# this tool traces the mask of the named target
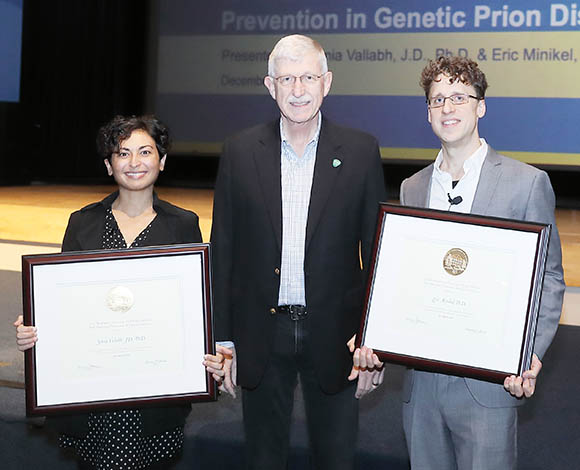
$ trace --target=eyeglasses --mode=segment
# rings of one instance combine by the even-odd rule
[[[309,74],[304,74],[298,77],[294,75],[286,75],[278,77],[271,77],[275,80],[282,86],[286,87],[290,87],[294,85],[296,81],[296,79],[300,79],[300,82],[305,86],[313,85],[318,82],[320,78],[324,76],[324,74],[319,75]]]
[[[439,96],[432,98],[427,99],[426,101],[431,108],[439,108],[444,106],[447,99],[449,99],[453,105],[457,106],[466,104],[469,100],[470,97],[474,99],[479,100],[481,99],[473,95],[465,94],[455,94],[450,96],[445,97],[443,96]]]

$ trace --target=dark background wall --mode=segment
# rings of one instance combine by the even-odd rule
[[[19,103],[0,103],[0,184],[27,184],[35,182],[88,184],[107,182],[102,163],[96,153],[94,142],[97,128],[116,114],[139,114],[152,111],[145,104],[149,55],[148,44],[156,9],[150,0],[64,0],[42,1],[25,0],[23,15],[21,98]],[[209,155],[172,157],[159,184],[206,187],[212,187],[219,159]],[[580,207],[580,192],[576,189],[580,168],[549,170],[560,206]],[[384,167],[390,197],[397,198],[399,182],[418,169],[422,163],[401,164],[389,163]]]
[[[144,112],[143,105],[147,67],[145,58],[149,9],[147,1],[119,1],[115,0],[83,1],[72,0],[40,1],[26,0],[24,4],[23,19],[21,98],[19,103],[0,103],[0,180],[4,183],[26,182],[33,180],[63,180],[94,177],[102,174],[102,163],[97,159],[94,142],[97,128],[115,114],[132,114]]]

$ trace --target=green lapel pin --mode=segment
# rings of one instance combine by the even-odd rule
[[[339,167],[342,163],[340,159],[335,158],[334,160],[333,158],[332,166],[335,168]]]

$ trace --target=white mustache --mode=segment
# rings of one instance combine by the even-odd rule
[[[292,104],[303,104],[307,103],[311,101],[311,98],[309,97],[302,97],[299,99],[289,99],[289,103]]]

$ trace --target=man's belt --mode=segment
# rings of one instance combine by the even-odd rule
[[[288,314],[291,320],[296,321],[304,319],[307,315],[306,306],[300,305],[282,305],[277,307],[277,312],[281,313]]]

